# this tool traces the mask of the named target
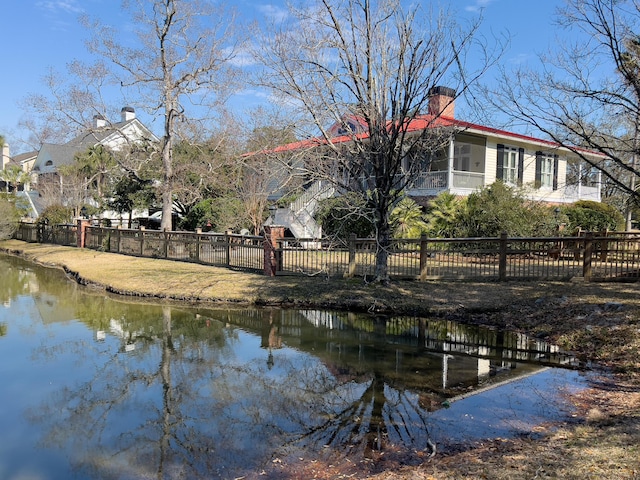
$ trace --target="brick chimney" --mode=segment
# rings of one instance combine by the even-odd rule
[[[131,107],[130,106],[126,106],[122,108],[121,112],[122,122],[126,122],[132,120],[136,118],[135,110]]]
[[[455,100],[456,94],[455,90],[448,87],[437,86],[431,88],[429,91],[429,114],[436,116],[441,116],[451,118],[455,118]]]

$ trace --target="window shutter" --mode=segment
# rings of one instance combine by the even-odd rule
[[[503,179],[504,161],[504,145],[502,144],[498,144],[497,147],[497,162],[496,175],[496,179],[501,180]]]
[[[519,148],[518,151],[518,163],[517,182],[518,186],[522,186],[523,184],[524,159],[524,152],[525,152],[524,148]]]
[[[537,150],[536,154],[535,175],[535,186],[536,188],[540,188],[542,181],[541,182],[542,170],[542,152]]]
[[[558,155],[556,154],[552,157],[554,158],[553,173],[553,191],[558,190],[558,172],[559,166]]]

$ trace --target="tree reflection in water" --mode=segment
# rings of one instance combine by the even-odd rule
[[[105,479],[150,478],[234,478],[260,470],[277,456],[303,457],[348,455],[357,460],[392,447],[423,451],[428,447],[429,432],[433,430],[432,410],[441,407],[443,399],[477,385],[499,371],[530,372],[540,367],[534,363],[517,363],[530,347],[525,338],[453,325],[449,322],[420,319],[373,318],[346,313],[282,310],[189,310],[172,307],[121,303],[102,296],[61,291],[59,278],[51,282],[39,278],[34,301],[42,317],[33,322],[58,327],[60,333],[57,341],[45,336],[30,356],[35,365],[54,370],[72,357],[74,368],[67,371],[67,382],[27,411],[29,420],[42,432],[40,448],[64,453],[77,478]],[[97,334],[92,342],[85,336],[66,336],[70,320]],[[536,356],[550,361],[555,351],[539,344]],[[29,292],[23,280],[12,292]],[[62,312],[69,312],[66,320],[60,318]]]

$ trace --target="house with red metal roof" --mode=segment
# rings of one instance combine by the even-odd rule
[[[584,158],[595,164],[605,159],[605,155],[579,148],[567,148],[550,141],[460,120],[455,117],[455,91],[445,87],[435,87],[432,91],[428,113],[417,116],[409,122],[408,131],[418,133],[430,128],[442,127],[451,132],[448,143],[438,155],[432,156],[424,162],[424,166],[410,181],[406,194],[422,204],[442,192],[448,192],[460,196],[466,196],[499,180],[511,186],[522,187],[525,195],[532,200],[558,204],[572,203],[579,200],[601,201],[601,174],[589,168]],[[309,207],[320,199],[335,192],[325,182],[325,186],[312,185],[308,192],[285,209],[280,208],[273,220],[277,223],[287,225],[298,238],[305,233],[317,236],[320,228],[307,225],[305,229],[295,228],[295,219],[302,216],[311,217],[314,209]],[[328,129],[333,144],[353,141],[353,134],[366,138],[367,128],[362,119],[352,116]],[[275,154],[310,149],[328,142],[323,138],[314,138],[279,146],[269,152]]]

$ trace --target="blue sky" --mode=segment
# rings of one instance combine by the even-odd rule
[[[0,74],[0,91],[2,95],[2,107],[0,111],[0,132],[12,146],[11,154],[17,154],[26,149],[19,140],[22,133],[18,129],[18,123],[23,114],[18,103],[29,94],[47,92],[41,80],[51,66],[62,73],[66,64],[75,59],[83,59],[87,57],[84,41],[89,33],[79,25],[78,16],[84,14],[99,18],[106,24],[123,24],[128,20],[123,16],[119,0],[8,0],[3,3],[2,14],[3,21],[0,27],[0,40],[3,67]],[[553,46],[556,29],[553,23],[556,8],[562,5],[563,0],[539,0],[535,2],[515,0],[441,0],[444,5],[449,5],[462,15],[477,15],[481,8],[484,12],[483,30],[489,34],[509,31],[513,41],[501,61],[504,66],[532,61],[537,53]],[[283,13],[285,2],[280,0],[228,0],[228,4],[234,5],[244,18],[252,17],[258,20]],[[242,108],[241,102],[253,103],[259,100],[245,93],[242,97],[237,97],[238,107]]]

